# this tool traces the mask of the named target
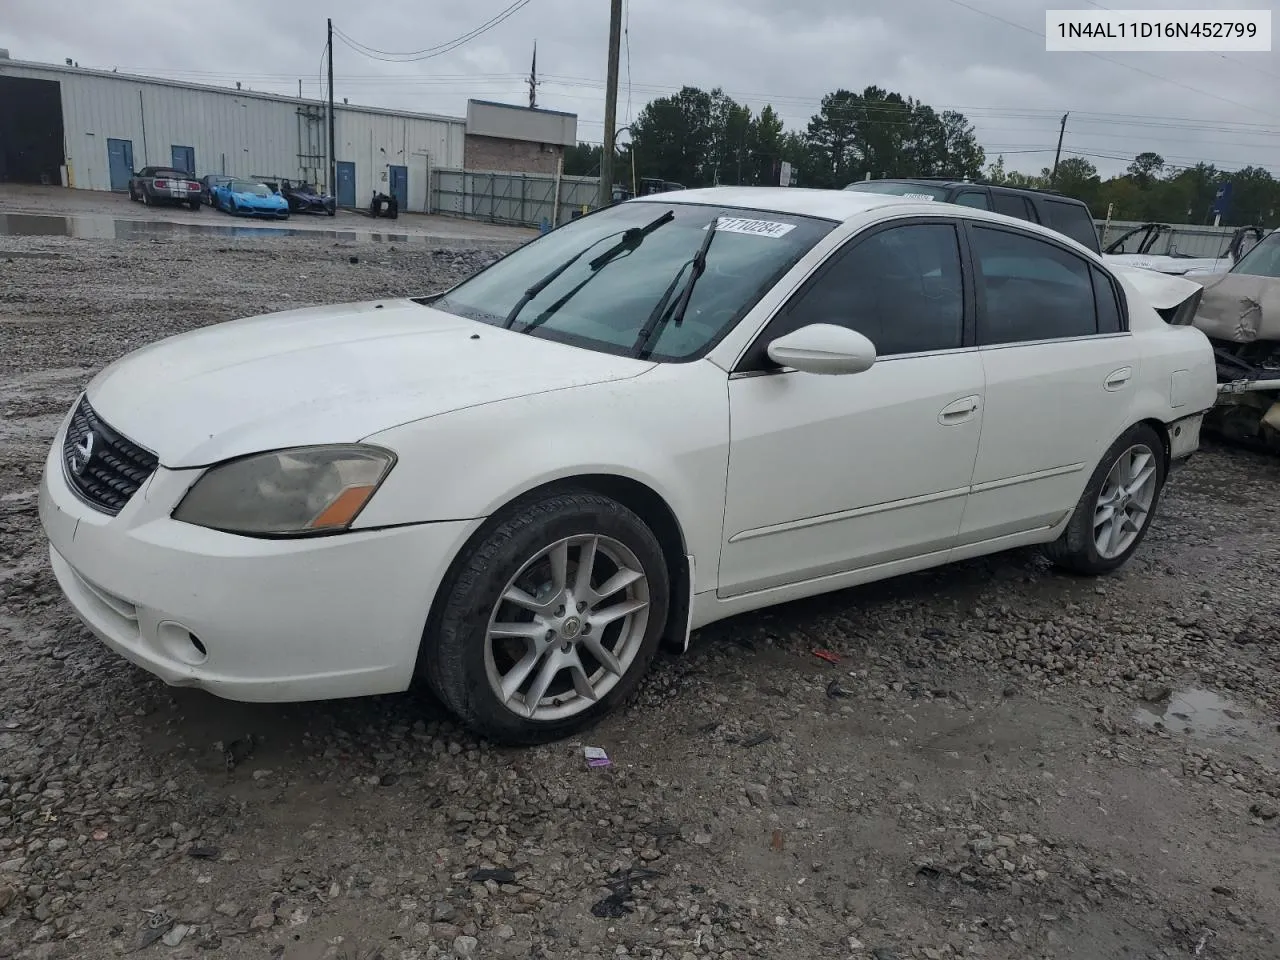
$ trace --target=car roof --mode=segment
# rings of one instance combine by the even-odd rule
[[[944,216],[1009,226],[1053,240],[1073,245],[1091,256],[1095,262],[1102,263],[1098,252],[1066,235],[1045,225],[982,209],[938,201],[921,200],[889,194],[811,188],[757,187],[713,187],[644,196],[628,200],[623,203],[678,204],[698,204],[821,218],[843,223],[874,210],[888,208],[900,209],[903,215]]]
[[[842,222],[871,210],[888,206],[910,206],[920,202],[888,194],[875,194],[813,188],[778,187],[711,187],[652,194],[624,201],[628,203],[687,204],[718,205],[728,207],[823,218]]]

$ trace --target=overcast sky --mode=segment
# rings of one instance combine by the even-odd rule
[[[823,94],[839,87],[860,90],[871,83],[969,116],[990,159],[1003,152],[1009,167],[1033,172],[1051,163],[1060,116],[1070,110],[1063,155],[1086,154],[1104,175],[1120,171],[1140,151],[1153,150],[1179,166],[1205,160],[1229,169],[1258,164],[1280,177],[1280,48],[1268,53],[1120,54],[1046,53],[1043,12],[1050,8],[1269,8],[1271,0],[840,0],[627,0],[627,29],[621,68],[619,126],[652,98],[673,93],[683,84],[722,89],[757,109],[771,102],[790,127],[803,128]],[[211,4],[170,4],[147,0],[4,0],[0,42],[15,59],[58,63],[70,57],[81,65],[283,92],[320,95],[326,9],[311,0],[219,0]],[[607,0],[528,0],[500,23],[451,51],[407,63],[359,53],[340,39],[335,42],[335,93],[354,102],[462,116],[468,96],[525,103],[533,40],[538,44],[539,106],[578,113],[580,140],[601,141],[608,30]],[[336,29],[366,48],[397,53],[437,47],[476,29],[518,0],[364,0],[332,8]]]

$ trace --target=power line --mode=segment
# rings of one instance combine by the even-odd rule
[[[1163,82],[1169,83],[1195,93],[1244,109],[1270,116],[1266,111],[1208,92],[1173,79],[1156,74],[1134,65],[1110,58],[1091,51],[1078,51],[1097,59],[1125,68]],[[947,0],[953,4],[1045,40],[1045,35],[1039,31],[971,5],[961,0]]]
[[[1280,80],[1280,74],[1273,73],[1257,66],[1235,58],[1227,56],[1226,54],[1216,51],[1190,51],[1210,54],[1228,62],[1234,63],[1274,79]],[[1090,5],[1101,10],[1108,12],[1117,12],[1092,0],[1083,0]]]
[[[512,4],[479,26],[450,41],[420,50],[402,53],[396,53],[380,50],[361,43],[336,28],[334,32],[347,46],[371,59],[396,63],[410,63],[432,58],[445,54],[493,29],[529,4],[532,0],[516,0]]]

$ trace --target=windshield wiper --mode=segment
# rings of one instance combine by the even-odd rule
[[[681,325],[696,283],[705,270],[708,250],[717,229],[719,217],[715,217],[708,225],[703,241],[692,259],[681,266],[639,332],[633,346],[633,350],[638,358],[644,359],[653,351],[648,341],[656,339],[655,334],[671,320],[677,327]],[[690,268],[689,278],[669,314],[667,312],[667,305],[687,264]]]
[[[633,250],[653,231],[674,218],[674,210],[670,210],[642,227],[632,227],[601,237],[555,268],[527,289],[505,318],[503,326],[510,330],[518,316],[533,299],[587,253],[605,240],[621,236],[620,242],[591,261],[589,265],[593,274],[622,252]]]

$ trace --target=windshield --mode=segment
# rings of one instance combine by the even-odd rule
[[[235,193],[249,194],[257,196],[270,196],[271,192],[265,185],[242,180],[232,181],[230,187],[231,191]]]
[[[936,200],[945,201],[949,191],[945,188],[929,185],[887,181],[862,181],[848,185],[843,189],[852,191],[895,195],[913,199]]]
[[[513,330],[610,353],[634,355],[640,350],[637,344],[661,301],[673,302],[682,290],[669,291],[675,281],[686,284],[712,219],[720,218],[707,252],[705,269],[698,278],[679,324],[673,319],[655,329],[645,355],[658,360],[689,360],[702,355],[733,327],[772,285],[837,224],[832,221],[775,212],[691,204],[631,201],[602,209],[536,239],[430,303],[435,308],[501,327],[514,312]],[[574,261],[530,297],[529,292],[577,256]],[[637,228],[633,240],[623,235],[629,228]]]
[[[1280,231],[1273,231],[1254,246],[1250,252],[1240,259],[1230,272],[1238,274],[1252,275],[1280,279]]]

